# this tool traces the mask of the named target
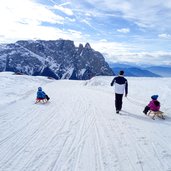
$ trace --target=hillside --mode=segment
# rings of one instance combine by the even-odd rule
[[[90,80],[84,81],[62,80],[50,80],[44,77],[36,77],[21,75],[12,75],[12,73],[1,72],[0,75],[0,94],[1,98],[0,105],[0,170],[5,171],[74,171],[138,171],[167,171],[171,170],[171,137],[170,133],[171,129],[171,104],[168,99],[171,95],[171,79],[159,78],[128,78],[129,84],[129,93],[128,98],[124,98],[123,110],[120,115],[115,114],[113,87],[109,86],[113,77],[107,76],[103,76],[95,77]],[[161,103],[161,110],[165,112],[166,121],[158,118],[154,120],[142,113],[143,108],[149,102],[151,94],[159,94],[159,99]],[[34,104],[36,92],[38,86],[42,86],[45,91],[51,98],[47,104]]]

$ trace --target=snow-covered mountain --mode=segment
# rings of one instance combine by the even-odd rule
[[[171,66],[153,66],[139,65],[131,63],[132,64],[128,63],[129,64],[125,63],[126,64],[122,63],[109,63],[109,65],[112,69],[115,74],[119,74],[117,73],[121,70],[123,70],[125,71],[125,75],[127,76],[136,77],[171,77]]]
[[[149,71],[157,74],[163,77],[171,77],[171,66],[153,66],[149,67],[144,68]]]
[[[141,67],[135,64],[131,63],[132,64],[128,63],[109,63],[109,65],[112,69],[115,75],[117,75],[118,74],[120,70],[124,70],[125,71],[125,75],[127,76],[136,77],[161,77],[161,76],[156,74]]]
[[[102,76],[94,77],[90,80],[83,81],[65,80],[52,80],[38,76],[34,77],[25,75],[12,75],[12,73],[1,72],[0,75],[0,138],[0,171],[86,171],[169,171],[171,168],[171,137],[170,133],[171,129],[171,103],[168,99],[171,95],[171,78],[144,78],[128,77],[129,89],[128,97],[123,99],[123,108],[121,115],[115,114],[114,101],[114,91],[110,84],[113,78],[108,76]],[[150,100],[151,95],[158,94],[161,105],[161,109],[164,113],[166,119],[162,120],[158,118],[152,121],[151,116],[147,116],[142,113],[145,106]],[[49,102],[45,104],[35,104],[36,91],[38,86],[42,86],[43,89],[51,98]]]
[[[16,43],[4,45],[0,45],[0,71],[8,71],[19,72],[30,75],[39,75],[52,77],[56,79],[69,79],[84,80],[89,79],[94,76],[103,75],[113,75],[113,72],[105,61],[105,60],[101,53],[96,51],[91,48],[89,43],[86,44],[85,47],[81,44],[77,47],[75,47],[74,42],[70,40],[61,40],[51,41],[38,40],[34,41],[17,41]]]
[[[145,69],[138,67],[140,68],[136,67],[131,67],[127,68],[121,67],[115,67],[114,66],[113,71],[116,75],[118,74],[120,70],[124,70],[125,71],[125,75],[127,76],[136,77],[161,77],[160,75],[156,74],[154,73],[156,72],[147,71],[149,70]]]

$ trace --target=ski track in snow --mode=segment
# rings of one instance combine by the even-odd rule
[[[42,82],[43,87],[51,98],[49,102],[45,104],[34,104],[35,91],[30,89],[20,96],[17,101],[4,104],[0,114],[0,170],[3,171],[91,171],[158,171],[171,171],[171,137],[170,133],[171,127],[171,120],[168,115],[164,121],[157,118],[154,120],[147,116],[143,115],[141,106],[138,106],[125,98],[123,100],[123,110],[120,115],[115,113],[114,102],[114,94],[112,89],[108,86],[98,86],[87,85],[83,82],[62,80],[56,81]],[[135,79],[130,82],[130,91],[134,89]],[[171,85],[166,86],[168,92],[171,92]],[[161,89],[164,97],[166,97],[166,92]],[[147,87],[147,95],[151,88]],[[129,98],[134,98],[133,92]],[[167,112],[171,111],[168,106]]]

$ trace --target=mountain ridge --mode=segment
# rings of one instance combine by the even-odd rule
[[[147,65],[149,66],[143,65],[138,65],[133,63],[129,64],[131,63],[109,63],[109,65],[112,69],[115,74],[116,74],[120,71],[118,70],[123,70],[125,71],[125,75],[127,76],[140,77],[171,77],[171,66],[166,65],[165,67],[164,65],[158,66],[153,66]]]
[[[81,43],[78,48],[75,46],[73,41],[69,40],[64,40],[61,39],[57,40],[47,40],[49,41],[41,40],[35,40],[37,41],[32,40],[26,41],[28,40],[20,40],[15,43],[3,45],[0,48],[0,71],[7,71],[20,72],[29,75],[36,75],[47,76],[52,77],[56,79],[67,79],[84,80],[89,79],[94,76],[103,75],[109,75],[109,76],[113,75],[113,72],[106,61],[101,53],[92,49],[89,43],[86,43],[84,47]]]

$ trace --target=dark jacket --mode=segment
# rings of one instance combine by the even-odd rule
[[[37,93],[37,97],[38,99],[42,99],[46,98],[46,95],[44,91],[40,90],[38,90]]]
[[[128,92],[128,83],[126,78],[125,78],[121,75],[120,75],[116,77],[112,80],[111,85],[111,86],[115,85],[115,93],[118,94],[124,94],[124,91],[127,96]]]

